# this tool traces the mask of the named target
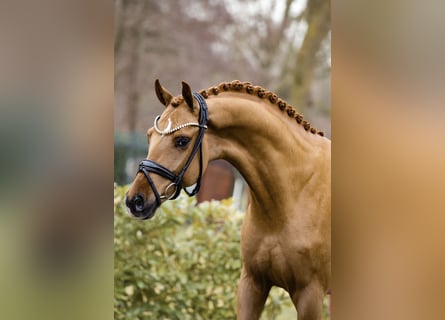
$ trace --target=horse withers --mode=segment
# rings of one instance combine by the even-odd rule
[[[271,92],[249,83],[235,80],[193,94],[188,84],[183,81],[182,96],[173,97],[156,79],[155,86],[157,97],[166,108],[162,114],[155,119],[154,126],[147,131],[150,145],[147,159],[141,162],[138,173],[127,194],[126,204],[133,215],[142,219],[151,218],[159,206],[166,200],[176,198],[183,187],[192,196],[199,191],[201,176],[210,160],[225,159],[238,169],[249,185],[249,204],[241,229],[241,250],[243,262],[237,294],[237,319],[259,319],[272,285],[280,287],[288,292],[297,310],[299,320],[317,320],[322,318],[323,300],[330,287],[331,251],[331,223],[330,216],[331,196],[330,181],[331,173],[330,158],[331,142],[321,132],[314,128],[291,106]]]

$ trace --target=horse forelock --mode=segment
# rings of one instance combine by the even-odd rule
[[[172,105],[172,107],[176,108],[184,102],[184,98],[182,96],[178,96],[173,98],[170,104]]]

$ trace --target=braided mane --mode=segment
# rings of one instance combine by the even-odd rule
[[[222,92],[232,91],[246,93],[251,95],[255,95],[262,99],[266,99],[271,103],[278,106],[281,111],[285,111],[289,117],[294,118],[298,124],[302,125],[306,131],[323,136],[324,136],[324,132],[318,130],[311,126],[311,125],[308,121],[304,120],[303,116],[295,110],[295,108],[288,104],[274,93],[266,90],[260,86],[255,86],[248,82],[242,82],[238,80],[234,80],[230,82],[222,82],[217,86],[206,89],[199,92],[204,98],[208,98],[209,95],[217,95]],[[179,106],[183,101],[183,97],[175,97],[171,103],[173,107]]]

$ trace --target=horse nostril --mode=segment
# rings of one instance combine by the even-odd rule
[[[138,214],[143,212],[145,208],[145,203],[144,199],[141,195],[137,195],[132,198],[131,199],[127,197],[126,196],[125,203],[127,207],[128,207],[133,214]]]
[[[137,194],[133,200],[134,206],[135,211],[136,211],[140,212],[144,210],[144,200],[142,196],[138,195]]]

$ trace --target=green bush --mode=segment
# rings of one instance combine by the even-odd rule
[[[125,212],[123,199],[126,187],[116,187],[115,192],[115,220],[114,224],[115,234],[115,300],[114,307],[115,319],[235,319],[236,287],[241,269],[240,246],[240,230],[243,214],[232,208],[230,200],[219,202],[215,201],[202,203],[197,206],[194,198],[181,197],[177,200],[164,203],[151,221],[141,221],[130,218]],[[269,298],[263,315],[267,319],[275,319],[281,312],[282,307],[291,305],[290,298],[282,291],[274,291]]]

